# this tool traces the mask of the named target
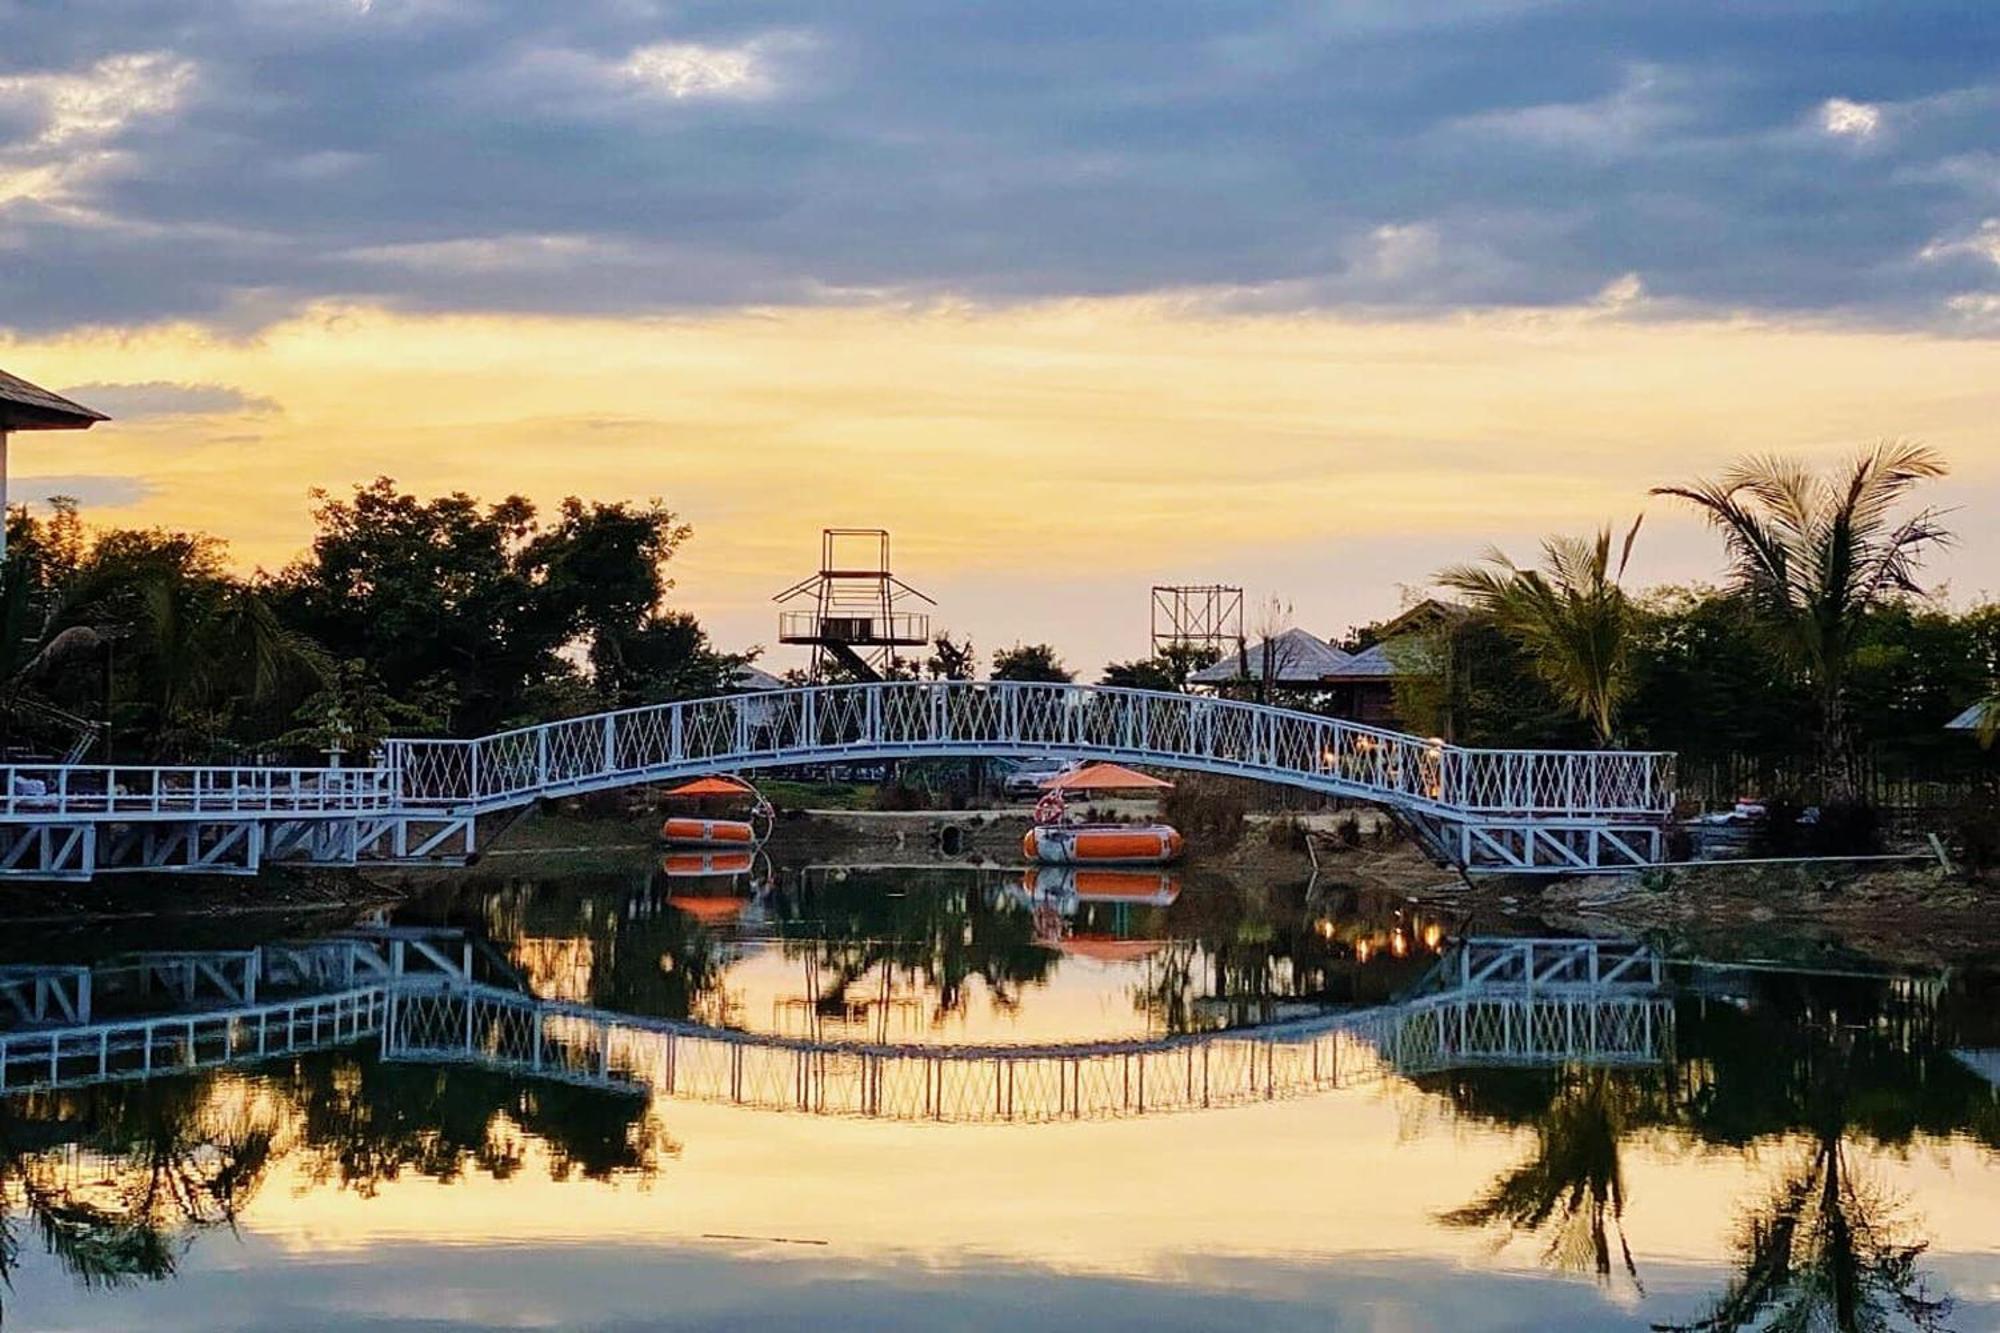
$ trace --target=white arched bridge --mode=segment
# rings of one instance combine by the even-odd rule
[[[476,851],[479,819],[541,800],[730,770],[864,760],[978,756],[1078,756],[1263,780],[1386,807],[1407,823],[1436,857],[1469,872],[1562,873],[1633,869],[1660,861],[1673,795],[1673,755],[1655,752],[1473,749],[1299,711],[1203,696],[1093,686],[1018,682],[878,682],[736,694],[577,717],[473,739],[400,739],[387,742],[375,765],[365,768],[9,766],[0,818],[0,876],[72,880],[119,869],[253,873],[265,864],[446,863]]]

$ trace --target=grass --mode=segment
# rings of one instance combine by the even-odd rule
[[[805,782],[784,780],[759,782],[759,788],[775,807],[784,809],[870,810],[876,808],[877,785],[870,783]]]

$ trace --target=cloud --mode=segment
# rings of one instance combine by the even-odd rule
[[[2000,218],[1987,218],[1972,232],[1949,239],[1935,240],[1926,245],[1919,253],[1919,258],[1928,261],[1967,257],[1983,261],[2000,268]]]
[[[624,77],[644,91],[678,100],[705,97],[749,97],[767,94],[772,88],[770,72],[754,41],[737,47],[710,46],[689,42],[660,42],[635,49],[619,68]]]
[[[0,321],[24,331],[189,320],[245,332],[330,300],[408,309],[640,315],[855,299],[1000,302],[1193,291],[1247,293],[1262,303],[1423,311],[1582,303],[1626,272],[1684,308],[1910,323],[1938,322],[1964,280],[1912,256],[2000,208],[1992,141],[2000,30],[1968,21],[1910,25],[1892,1],[1800,0],[1781,21],[1758,6],[1673,10],[1481,0],[1329,7],[1260,0],[1158,17],[1036,3],[937,9],[906,0],[849,8],[770,0],[754,10],[599,0],[481,10],[429,0],[187,0],[171,5],[69,0],[62,25],[33,25],[10,44],[0,85]]]
[[[1588,153],[1627,154],[1655,144],[1671,128],[1690,114],[1677,100],[1687,87],[1683,77],[1657,66],[1642,64],[1626,69],[1618,88],[1601,96],[1581,101],[1551,102],[1478,113],[1458,121],[1459,129],[1547,148],[1572,149]]]
[[[30,510],[45,511],[49,498],[66,497],[76,500],[83,509],[119,509],[137,506],[157,492],[157,486],[143,477],[84,474],[58,474],[52,475],[16,477],[10,485],[10,503],[27,503]]]
[[[195,64],[163,51],[110,55],[78,70],[55,70],[0,76],[0,109],[22,127],[12,139],[0,141],[0,205],[22,199],[62,202],[84,192],[86,184],[116,166],[120,158],[108,148],[133,123],[173,113],[195,78]]]
[[[221,384],[152,381],[137,383],[96,382],[73,385],[61,391],[64,395],[106,413],[115,420],[129,422],[147,418],[179,416],[276,413],[281,409],[275,400]]]
[[[1862,140],[1873,139],[1882,127],[1882,111],[1878,106],[1838,97],[1827,99],[1821,104],[1818,114],[1819,125],[1826,134],[1838,137]]]

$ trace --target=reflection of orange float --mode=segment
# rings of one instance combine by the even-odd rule
[[[755,831],[748,821],[675,816],[666,819],[661,828],[661,836],[669,843],[687,846],[748,847],[755,841]]]
[[[747,850],[730,850],[711,852],[679,852],[666,854],[662,859],[660,867],[663,874],[672,877],[726,876],[748,873],[753,867],[753,853]]]
[[[1177,900],[1181,887],[1178,875],[1170,871],[1106,867],[1074,869],[1064,867],[1025,870],[1021,888],[1030,897],[1050,900],[1073,898],[1080,902],[1109,902],[1165,907]]]
[[[1160,864],[1179,859],[1184,842],[1178,831],[1167,825],[1049,825],[1033,826],[1024,836],[1022,846],[1025,857],[1046,864],[1080,865],[1097,864]]]

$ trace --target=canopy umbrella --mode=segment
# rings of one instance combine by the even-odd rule
[[[729,897],[714,897],[690,895],[673,895],[666,900],[668,905],[704,923],[719,923],[740,917],[748,905],[748,899]]]
[[[1159,790],[1172,789],[1173,783],[1112,763],[1094,763],[1072,772],[1043,782],[1042,786],[1049,790]]]
[[[711,776],[693,780],[671,789],[664,793],[667,797],[686,798],[734,796],[753,793],[754,789],[748,784],[736,778],[723,776]]]
[[[1102,962],[1129,962],[1142,960],[1157,952],[1165,942],[1160,940],[1135,940],[1096,935],[1072,935],[1062,940],[1056,947],[1064,953],[1083,957]]]

